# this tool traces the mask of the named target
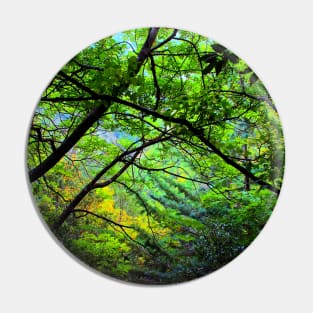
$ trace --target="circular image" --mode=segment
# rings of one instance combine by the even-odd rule
[[[215,271],[231,261],[249,246],[262,229],[272,212],[280,192],[284,166],[284,141],[279,117],[270,95],[251,68],[230,50],[212,40],[188,31],[164,28],[142,28],[119,33],[90,45],[67,63],[50,82],[40,99],[32,118],[27,145],[27,159],[28,175],[35,204],[47,225],[68,251],[96,271],[126,281],[145,284],[167,284],[187,281]]]

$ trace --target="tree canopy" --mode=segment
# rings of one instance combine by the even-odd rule
[[[229,50],[212,40],[187,31],[163,28],[145,28],[123,32],[96,42],[79,53],[64,66],[51,81],[42,95],[31,122],[28,145],[27,160],[34,199],[44,219],[53,232],[72,253],[92,267],[103,273],[132,282],[158,284],[186,281],[214,271],[230,261],[244,250],[262,229],[271,213],[280,191],[284,165],[284,145],[282,131],[277,111],[265,87],[247,64]]]

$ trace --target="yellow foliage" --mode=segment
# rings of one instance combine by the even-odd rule
[[[112,187],[109,186],[105,186],[107,187],[97,189],[96,192],[96,194],[105,198],[109,197],[113,197],[114,193],[114,191]]]
[[[148,221],[148,217],[143,215],[141,215],[137,217],[134,223],[147,233],[151,232],[151,227],[153,231],[153,232],[159,236],[161,238],[169,234],[172,231],[168,228],[166,228],[160,227],[159,223],[156,221],[151,217],[150,216]]]
[[[184,182],[187,180],[185,178],[179,177],[175,179],[178,181],[176,182]]]

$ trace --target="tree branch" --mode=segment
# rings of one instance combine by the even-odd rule
[[[66,74],[65,72],[61,71],[57,74],[60,76],[64,78],[68,81],[80,88],[82,90],[90,94],[91,96],[96,97],[99,95],[94,91],[85,85],[78,81],[72,77]]]
[[[91,191],[93,189],[106,187],[107,186],[111,184],[112,182],[116,181],[117,178],[122,175],[131,164],[133,164],[134,160],[136,159],[140,152],[140,150],[139,150],[135,152],[131,159],[132,160],[127,161],[125,165],[114,175],[109,179],[104,182],[100,183],[96,183],[91,187]],[[121,161],[123,161],[122,159]]]
[[[278,194],[280,193],[280,189],[264,181],[253,174],[245,168],[230,158],[219,149],[205,137],[202,130],[195,127],[188,121],[184,119],[180,118],[176,118],[172,116],[168,116],[157,112],[147,107],[142,106],[119,98],[106,95],[101,95],[100,98],[104,100],[110,101],[122,104],[142,112],[149,115],[162,119],[162,120],[178,124],[185,126],[190,131],[203,143],[228,164],[235,168],[243,174],[250,178],[257,184]]]
[[[56,148],[54,152],[47,157],[44,161],[34,168],[29,171],[29,177],[31,182],[33,182],[46,173],[50,169],[71,149],[80,139],[85,133],[102,115],[110,106],[112,104],[109,102],[105,102],[97,107],[87,115],[87,116],[76,128],[62,143],[59,147]]]
[[[138,70],[140,67],[149,55],[151,51],[152,47],[153,44],[157,36],[157,34],[159,30],[159,28],[150,28],[148,34],[147,38],[142,48],[137,57],[138,66]]]
[[[122,153],[118,156],[99,172],[95,176],[89,183],[82,188],[82,189],[71,202],[64,210],[55,223],[54,223],[53,228],[55,231],[60,227],[75,208],[83,199],[94,187],[98,180],[110,169],[116,164],[122,160],[123,160],[125,156],[130,155],[137,152],[142,150],[147,147],[157,143],[165,141],[171,138],[170,136],[160,136],[144,143],[140,146],[136,148],[128,149]],[[101,185],[104,186],[104,184]]]
[[[256,183],[263,187],[272,191],[279,195],[281,190],[272,185],[264,181],[253,174],[245,168],[231,159],[226,155],[205,137],[202,130],[195,127],[188,121],[184,119],[180,118],[176,118],[171,116],[164,115],[146,107],[121,99],[116,98],[108,96],[104,96],[109,98],[113,101],[128,106],[145,113],[161,119],[167,121],[185,126],[190,131],[203,143],[208,147],[217,155],[227,163],[251,179]]]
[[[164,45],[171,40],[176,36],[178,30],[176,29],[174,29],[173,32],[168,38],[161,42],[150,50],[152,51],[150,52],[154,51]]]
[[[155,63],[152,55],[149,56],[151,63],[151,70],[153,75],[154,85],[156,89],[156,102],[154,108],[154,110],[157,110],[159,106],[160,96],[161,98],[161,91],[158,82],[157,76],[156,74]]]
[[[31,183],[43,175],[57,163],[79,140],[85,133],[102,115],[110,106],[112,102],[108,101],[99,105],[91,112],[87,116],[77,127],[70,136],[66,138],[60,146],[45,160],[36,167],[29,171],[29,176]],[[145,43],[138,55],[137,60],[138,63],[136,72],[132,74],[135,76],[143,63],[148,56],[152,45],[157,35],[159,28],[151,28]],[[68,75],[62,71],[57,74],[64,78],[81,89],[86,92],[91,96],[90,100],[106,100],[91,89]],[[116,95],[127,88],[128,84],[122,85],[114,91],[114,95]],[[53,99],[48,99],[42,98],[42,101],[53,101]],[[85,98],[79,97],[81,101]]]
[[[88,214],[104,220],[109,223],[117,226],[121,228],[129,228],[133,229],[134,228],[133,226],[125,225],[118,223],[106,217],[90,211],[82,209],[76,209],[72,211],[71,210],[71,214],[75,214],[77,212],[86,213],[88,216]]]

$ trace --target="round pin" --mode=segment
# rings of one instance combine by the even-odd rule
[[[249,65],[227,48],[213,40],[185,30],[152,27],[125,31],[91,44],[71,59],[54,77],[42,94],[31,121],[27,146],[27,169],[34,201],[44,221],[56,237],[70,253],[98,272],[125,281],[144,284],[169,284],[187,281],[212,273],[231,261],[247,248],[263,228],[271,214],[281,189],[284,166],[284,143],[281,123],[275,106],[267,90]]]

